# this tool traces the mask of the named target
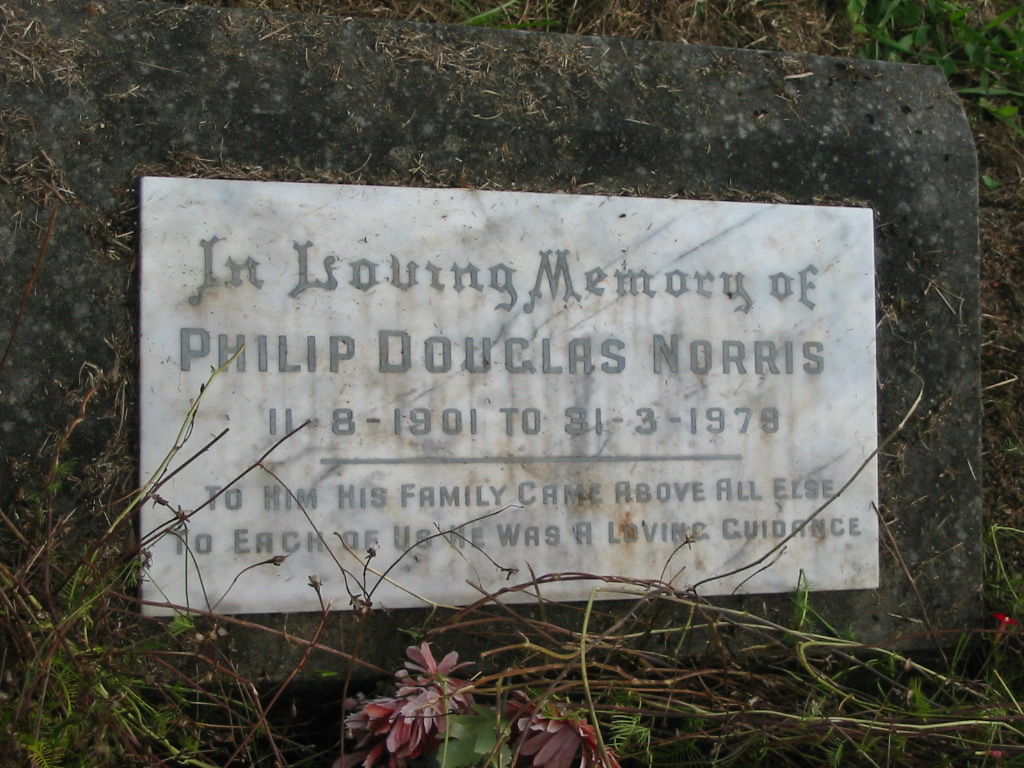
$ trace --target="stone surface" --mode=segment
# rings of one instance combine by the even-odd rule
[[[680,589],[704,581],[703,594],[793,592],[801,578],[815,591],[878,587],[877,484],[874,461],[838,496],[876,449],[873,214],[867,209],[525,193],[145,178],[140,196],[142,478],[158,471],[173,443],[166,425],[181,421],[216,367],[225,368],[208,386],[181,456],[229,430],[203,458],[161,486],[160,495],[193,512],[187,525],[154,543],[145,598],[228,613],[318,610],[307,575],[318,574],[322,597],[340,609],[369,602],[383,608],[463,605],[534,574],[577,572],[671,582]],[[586,600],[593,582],[551,583],[541,592],[551,600]],[[177,522],[164,505],[152,504],[142,514],[145,532]],[[274,450],[259,470],[224,486],[307,419],[311,423]],[[796,532],[771,567],[725,575],[764,558]],[[397,561],[383,584],[363,570],[368,548],[377,572]],[[277,555],[288,558],[276,568],[251,568]],[[827,499],[828,509],[797,532]]]
[[[16,0],[4,30],[0,211],[3,215],[0,327],[10,329],[55,196],[66,201],[7,369],[0,375],[4,504],[14,497],[23,464],[77,414],[76,393],[90,364],[123,376],[132,370],[136,340],[135,213],[137,180],[150,175],[533,191],[869,207],[875,214],[878,436],[887,436],[921,399],[906,428],[879,456],[879,512],[889,524],[881,542],[880,589],[816,594],[815,611],[867,641],[914,635],[925,628],[974,626],[980,613],[981,560],[976,159],[963,111],[937,68],[615,40],[287,16],[128,2],[68,3]],[[79,472],[133,462],[133,441],[114,442],[136,416],[95,402],[72,442]],[[390,666],[405,642],[398,629],[424,620],[410,610],[375,614],[358,626],[339,613],[327,632],[333,646],[351,649],[359,632],[372,636],[362,644]],[[236,656],[251,672],[281,679],[303,654],[300,646],[267,648],[264,633],[231,630]],[[788,596],[731,597],[736,605],[787,620]],[[256,619],[310,637],[319,618],[304,614]],[[310,657],[306,669],[345,665],[327,654]],[[118,392],[136,400],[130,376]]]

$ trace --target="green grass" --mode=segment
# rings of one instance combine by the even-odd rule
[[[522,4],[520,0],[507,0],[496,6],[482,9],[468,0],[450,0],[452,5],[464,18],[460,23],[467,26],[491,27],[505,29],[532,29],[552,27],[556,24],[555,20],[546,16],[542,18],[534,19],[527,21],[518,21],[514,14]]]
[[[861,54],[866,58],[929,64],[941,67],[959,94],[996,118],[1008,123],[1021,133],[1020,113],[1024,95],[1024,5],[1015,4],[983,14],[986,3],[963,3],[950,0],[847,0],[847,14],[855,26],[855,33],[867,38]]]

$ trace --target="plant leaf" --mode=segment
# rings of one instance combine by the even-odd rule
[[[451,716],[449,722],[446,741],[439,751],[438,757],[442,768],[463,768],[467,766],[479,764],[493,754],[497,753],[499,766],[507,766],[510,760],[510,752],[505,744],[497,749],[500,737],[504,731],[504,723],[493,710],[477,705],[473,707],[476,714],[463,714]]]

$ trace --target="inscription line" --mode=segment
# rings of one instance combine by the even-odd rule
[[[319,460],[322,465],[410,464],[532,464],[555,463],[592,463],[597,462],[612,463],[660,462],[711,461],[742,461],[742,455],[697,454],[677,456],[640,456],[548,457],[427,457],[364,459],[347,459],[327,458]]]

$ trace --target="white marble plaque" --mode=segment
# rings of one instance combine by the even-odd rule
[[[183,606],[229,613],[321,610],[309,576],[317,576],[324,600],[338,610],[369,600],[376,607],[457,605],[539,574],[575,572],[697,584],[703,594],[786,592],[804,582],[817,591],[878,586],[877,479],[872,453],[876,447],[873,216],[865,209],[457,190],[146,178],[141,186],[141,471],[144,482],[162,465],[195,398],[216,368],[223,367],[204,394],[185,446],[169,464],[178,467],[226,428],[224,436],[157,489],[165,504],[148,504],[141,513],[141,533],[151,536],[143,596],[154,615]],[[561,581],[545,588],[551,599],[586,599],[593,584]],[[796,535],[760,566],[716,579],[763,557],[794,531]],[[800,525],[833,496],[833,501],[801,530]],[[243,473],[290,432],[258,467]]]

